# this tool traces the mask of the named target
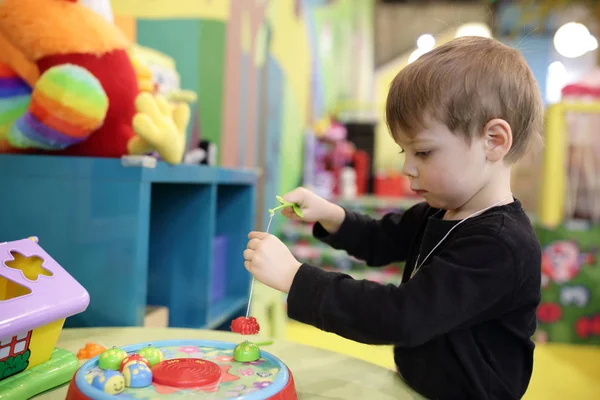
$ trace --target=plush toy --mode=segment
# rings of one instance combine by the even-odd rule
[[[147,87],[148,69],[133,63],[127,52],[129,43],[119,29],[104,17],[74,0],[1,0],[0,5],[0,152],[21,153],[38,153],[100,157],[120,157],[127,154],[141,154],[156,151],[163,160],[172,164],[181,163],[186,143],[185,131],[189,120],[189,106],[183,102],[173,105],[160,96],[139,88]]]
[[[171,101],[176,102],[185,102],[189,104],[194,103],[197,99],[196,93],[192,91],[182,89],[180,85],[180,76],[176,68],[175,60],[171,57],[154,49],[134,43],[128,49],[128,53],[134,64],[137,68],[141,69],[145,68],[150,79],[150,91],[161,94]]]

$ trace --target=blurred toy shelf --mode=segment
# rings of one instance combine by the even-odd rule
[[[240,312],[247,304],[250,276],[242,267],[241,256],[254,222],[256,176],[254,172],[195,165],[169,165],[158,161],[149,167],[127,166],[126,160],[103,158],[2,155],[0,159],[0,182],[4,193],[0,215],[0,240],[5,241],[37,235],[41,245],[74,277],[89,291],[91,300],[88,310],[67,320],[66,326],[143,326],[146,310],[148,306],[168,308],[170,327],[205,328],[217,327]]]

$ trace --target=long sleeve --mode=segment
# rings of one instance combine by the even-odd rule
[[[288,315],[293,319],[359,342],[371,344],[391,344],[403,347],[416,347],[441,334],[467,326],[493,316],[495,309],[505,309],[512,300],[512,293],[517,276],[511,250],[498,235],[478,235],[459,238],[453,241],[427,264],[408,282],[399,286],[378,284],[370,281],[353,279],[348,275],[324,271],[306,264],[301,267],[295,277],[288,298]]]
[[[406,260],[409,247],[413,239],[428,208],[426,203],[421,203],[401,213],[391,213],[378,220],[366,215],[346,210],[346,216],[338,231],[332,235],[324,229],[321,224],[316,223],[313,228],[314,237],[336,249],[344,250],[350,255],[365,262],[370,266],[383,266],[395,262]]]

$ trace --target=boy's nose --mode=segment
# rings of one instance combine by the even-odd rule
[[[402,173],[406,176],[410,178],[416,178],[418,175],[417,169],[416,169],[415,165],[405,160],[402,167]]]

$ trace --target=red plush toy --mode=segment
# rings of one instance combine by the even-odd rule
[[[10,98],[10,102],[0,102],[0,120],[4,123],[0,128],[0,152],[21,153],[40,153],[101,157],[118,157],[128,154],[140,154],[156,150],[165,161],[175,164],[181,162],[185,146],[185,129],[189,120],[189,108],[183,104],[174,108],[159,98],[147,93],[140,93],[136,71],[126,50],[129,43],[117,27],[92,10],[74,0],[2,0],[0,4],[0,97]]]

